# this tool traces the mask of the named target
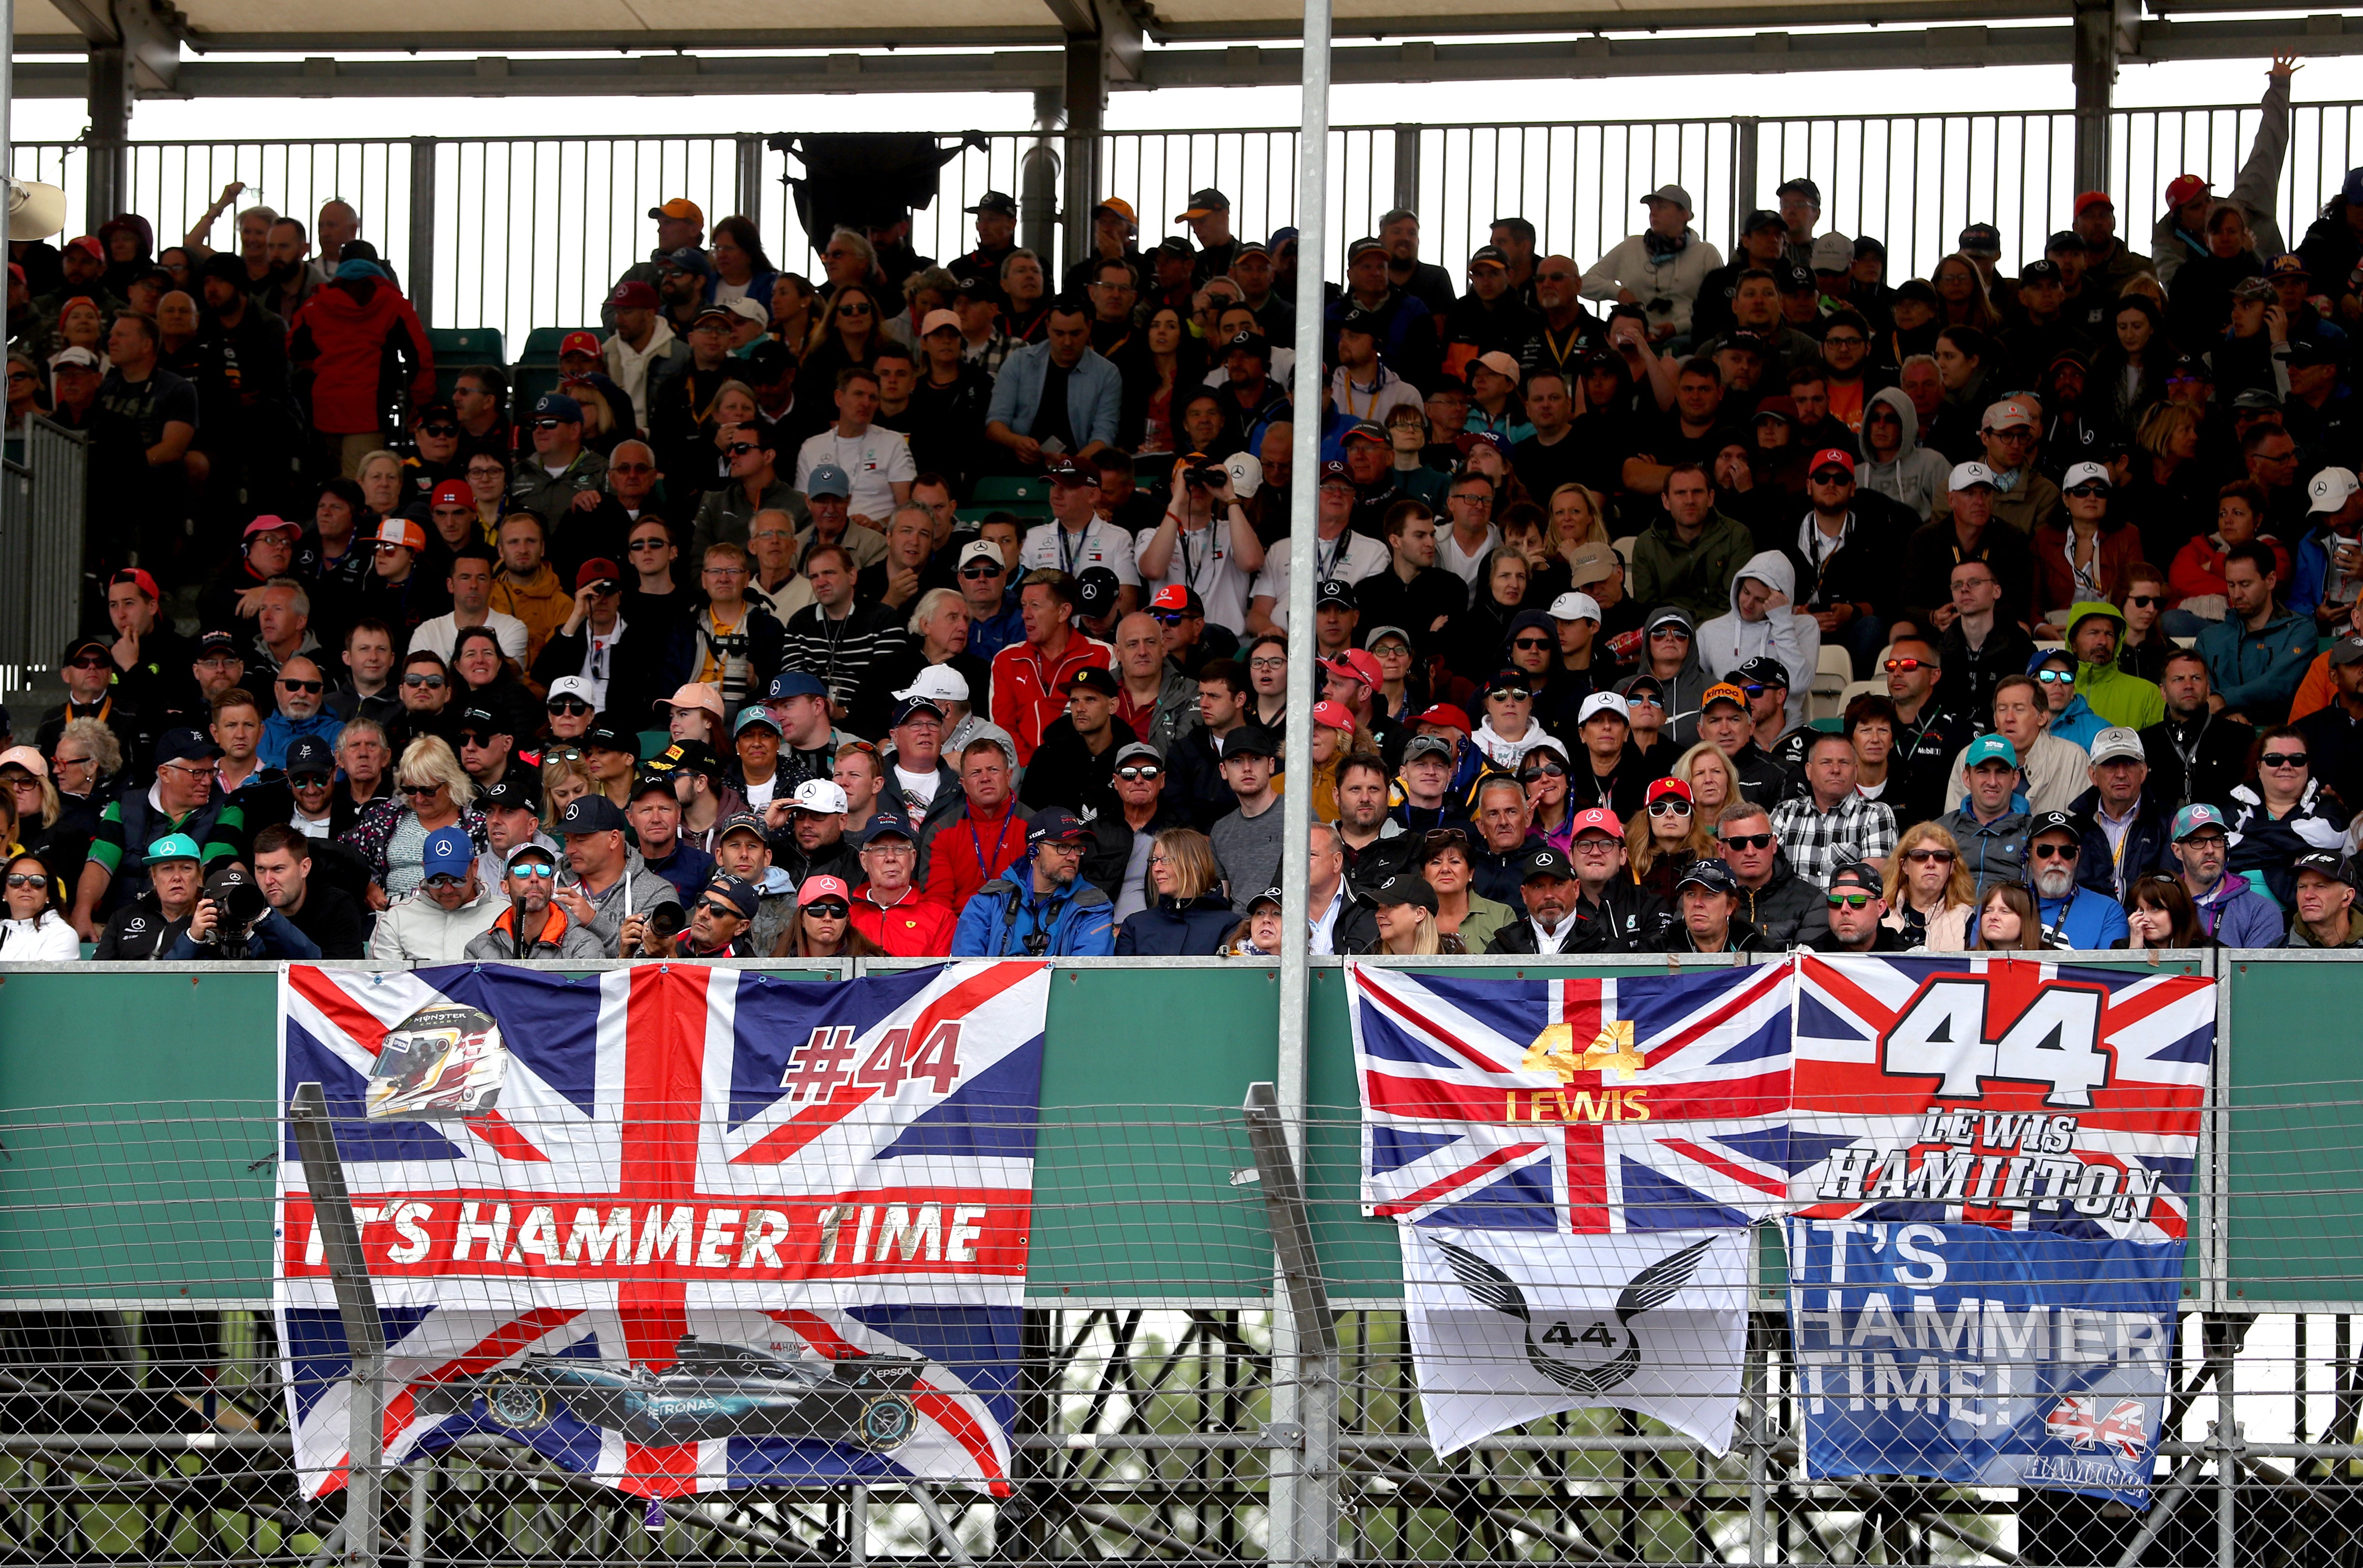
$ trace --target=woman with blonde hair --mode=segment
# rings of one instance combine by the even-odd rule
[[[1582,484],[1570,481],[1555,488],[1548,498],[1548,524],[1546,541],[1552,554],[1571,564],[1574,551],[1584,544],[1611,542],[1603,517],[1600,498]]]
[[[1463,955],[1469,951],[1459,935],[1444,933],[1437,922],[1438,898],[1433,887],[1416,869],[1401,869],[1367,892],[1375,907],[1375,934],[1358,950],[1367,955],[1418,956]]]
[[[413,740],[405,750],[396,769],[396,793],[374,804],[341,841],[354,849],[370,869],[368,897],[372,907],[382,910],[416,890],[424,879],[423,858],[427,835],[445,827],[460,826],[481,853],[487,846],[483,816],[472,806],[476,788],[447,741],[431,734]]]
[[[1147,869],[1148,906],[1126,918],[1116,934],[1115,951],[1117,955],[1214,956],[1236,925],[1231,900],[1222,895],[1222,873],[1208,836],[1190,828],[1161,830],[1152,840]]]
[[[396,515],[404,507],[402,458],[393,450],[381,449],[365,454],[355,477],[369,508],[380,517]]]
[[[546,749],[541,767],[542,826],[547,830],[555,831],[558,814],[573,800],[597,792],[598,784],[592,775],[585,753],[571,747]]]
[[[1698,742],[1682,753],[1669,771],[1670,776],[1682,781],[1689,788],[1694,814],[1699,821],[1709,826],[1717,821],[1723,808],[1739,796],[1738,782],[1727,757],[1711,742]]]
[[[1973,883],[1951,834],[1935,822],[1921,822],[1904,830],[1886,869],[1883,898],[1889,908],[1882,923],[1901,933],[1912,946],[1936,951],[1960,951],[1969,949],[1970,922],[1975,902]]]
[[[1673,904],[1678,878],[1693,862],[1717,853],[1710,816],[1696,807],[1690,785],[1679,777],[1657,779],[1647,789],[1645,812],[1636,813],[1625,830],[1629,871],[1635,884]]]

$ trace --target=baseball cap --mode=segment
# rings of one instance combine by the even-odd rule
[[[142,595],[151,601],[159,600],[161,596],[158,585],[153,576],[144,569],[138,567],[117,569],[108,579],[108,585],[126,584],[133,584]]]
[[[1664,626],[1678,625],[1686,636],[1692,634],[1695,628],[1692,617],[1685,611],[1673,606],[1665,606],[1652,612],[1647,619],[1645,629],[1653,633]]]
[[[333,775],[336,765],[332,749],[316,735],[298,736],[291,740],[285,753],[284,771],[290,778]],[[19,747],[0,754],[0,768],[28,756],[32,760],[25,764],[39,775],[46,776],[46,766],[40,766],[38,752],[28,747]]]
[[[899,700],[924,698],[937,702],[965,702],[969,700],[970,689],[964,675],[948,663],[925,667],[914,678],[911,685],[891,694]]]
[[[1505,377],[1514,385],[1521,381],[1521,370],[1517,361],[1508,353],[1501,350],[1492,350],[1478,356],[1475,362]]]
[[[2072,210],[2075,215],[2080,216],[2088,209],[2096,206],[2113,208],[2113,199],[2105,191],[2091,190],[2078,194],[2074,199]]]
[[[1598,624],[1602,618],[1602,609],[1591,595],[1574,591],[1559,594],[1551,603],[1547,613],[1554,621],[1587,619]]]
[[[1029,847],[1038,846],[1046,842],[1067,843],[1082,841],[1092,838],[1091,828],[1074,814],[1060,808],[1049,808],[1037,813],[1028,828],[1026,841]]]
[[[1775,196],[1796,193],[1816,206],[1821,204],[1822,197],[1816,182],[1808,177],[1797,176],[1789,178],[1776,187]]]
[[[1574,874],[1566,855],[1554,847],[1545,844],[1537,847],[1527,855],[1523,871],[1522,881],[1530,881],[1544,877],[1554,877],[1565,880],[1574,880]]]
[[[2094,763],[2118,760],[2144,761],[2146,753],[2137,732],[2124,726],[2108,726],[2094,734],[2091,747],[2091,760]]]
[[[1323,668],[1333,673],[1375,689],[1384,684],[1383,673],[1375,655],[1362,649],[1350,649],[1321,662]]]
[[[1358,607],[1354,587],[1343,580],[1332,578],[1322,581],[1315,585],[1315,608],[1333,606],[1352,609]]]
[[[519,862],[529,857],[538,857],[555,864],[558,857],[549,847],[536,839],[528,839],[511,847],[503,857],[504,866],[514,866]]]
[[[2287,277],[2310,281],[2312,273],[2302,256],[2295,254],[2284,254],[2276,258],[2269,270],[2269,275],[2276,279]]]
[[[1967,256],[1992,256],[2000,254],[2001,245],[1999,230],[1991,223],[1972,223],[1960,230],[1957,241],[1957,248]]]
[[[2015,398],[2005,398],[1988,406],[1981,420],[1981,429],[1995,432],[2020,427],[2039,428],[2039,423],[2031,406],[2025,401]]]
[[[1137,212],[1130,203],[1120,197],[1110,196],[1095,204],[1093,213],[1104,210],[1115,213],[1128,223],[1137,223]]]
[[[1840,449],[1832,448],[1820,450],[1814,453],[1808,465],[1809,473],[1825,466],[1834,464],[1842,468],[1851,476],[1855,472],[1856,462],[1853,456]]]
[[[596,337],[589,331],[576,330],[566,335],[561,341],[560,351],[560,358],[573,354],[584,354],[596,358],[601,356],[601,346]]]
[[[1755,209],[1747,214],[1740,228],[1741,236],[1751,235],[1769,228],[1787,229],[1786,222],[1775,209]]]
[[[2313,851],[2297,857],[2292,862],[2292,874],[2300,874],[2309,871],[2333,880],[2354,885],[2355,875],[2347,862],[2335,852]]]
[[[756,727],[768,728],[776,736],[782,733],[780,724],[760,703],[750,703],[741,710],[734,722],[733,728],[734,737]]]
[[[982,194],[975,206],[961,209],[966,213],[973,215],[989,213],[1003,216],[1015,217],[1018,210],[1016,201],[1007,194],[994,190],[989,190]]]
[[[425,529],[416,521],[397,516],[389,516],[381,519],[372,539],[372,544],[399,546],[416,551],[424,550],[427,545]]]
[[[724,716],[724,705],[718,688],[710,683],[690,681],[678,687],[670,698],[659,699],[651,705],[657,711],[667,711],[678,707],[693,707],[709,711],[718,718]]]
[[[1753,684],[1787,690],[1792,684],[1788,669],[1776,656],[1758,655],[1744,662],[1725,678],[1726,682],[1739,685]],[[1732,681],[1735,674],[1739,679]]]
[[[1095,617],[1111,612],[1116,606],[1122,584],[1111,568],[1095,566],[1084,570],[1076,579],[1077,611],[1085,618]]]
[[[1477,249],[1471,253],[1468,265],[1470,270],[1474,271],[1481,267],[1506,271],[1508,263],[1506,254],[1497,247],[1487,245]],[[1643,197],[1644,202],[1650,198]]]
[[[2060,272],[2056,262],[2044,258],[2028,261],[2022,267],[2018,279],[2022,284],[2048,282],[2055,283],[2060,281]]]
[[[647,216],[650,218],[668,218],[687,220],[702,228],[704,224],[703,211],[697,204],[684,197],[666,199],[660,206],[649,207]]]
[[[1316,703],[1313,708],[1315,724],[1328,728],[1351,731],[1356,726],[1352,712],[1343,703],[1334,700],[1325,700]]]
[[[835,897],[850,904],[850,892],[845,880],[832,874],[823,873],[806,877],[797,889],[797,901],[799,908],[826,897]]]
[[[2019,766],[2019,759],[2014,745],[2007,738],[1998,734],[1987,734],[1974,740],[1964,754],[1964,767],[1971,769],[1989,762],[2001,762],[2014,770]]]
[[[529,769],[510,769],[501,779],[479,786],[476,804],[483,810],[516,809],[538,812],[538,792],[535,776]]]
[[[1621,563],[1611,545],[1594,542],[1580,546],[1567,557],[1570,587],[1580,589],[1614,575]]]
[[[1044,465],[1045,474],[1053,484],[1099,484],[1101,476],[1095,465],[1084,465],[1070,455],[1059,453],[1048,458]]]
[[[192,837],[182,833],[169,833],[153,841],[147,847],[145,860],[151,864],[161,862],[201,860],[201,851]]]
[[[2269,303],[2278,296],[2270,279],[2261,276],[2241,278],[2231,286],[2231,296],[2235,302],[2253,303]]]
[[[578,568],[574,585],[577,591],[597,582],[620,583],[621,573],[617,563],[608,558],[599,557],[587,560]]]
[[[257,516],[243,530],[242,538],[250,539],[261,535],[281,532],[287,532],[300,536],[303,530],[300,524],[272,515]]]
[[[2049,832],[2062,832],[2080,839],[2082,831],[2082,820],[2073,814],[2063,810],[2053,810],[2036,814],[2029,822],[2026,834],[2027,841],[2031,843],[2036,838]]]
[[[661,773],[682,773],[716,776],[722,773],[721,764],[710,747],[699,740],[674,740],[646,764],[650,771]]]
[[[471,735],[483,736],[513,734],[513,726],[491,707],[483,706],[471,706],[460,713],[456,731],[463,738]]]
[[[97,358],[88,350],[79,346],[70,346],[50,356],[48,363],[52,372],[70,367],[98,371]]]
[[[1128,761],[1139,759],[1162,765],[1163,757],[1156,747],[1145,741],[1134,740],[1119,748],[1115,756],[1115,763],[1120,767]]]
[[[908,841],[915,841],[916,834],[907,816],[896,811],[881,811],[872,815],[864,825],[859,836],[859,844],[863,847],[882,838],[899,838]]]
[[[475,862],[476,852],[469,835],[460,828],[454,826],[436,829],[425,838],[421,860],[423,875],[429,877],[443,874],[464,875]]]
[[[958,559],[958,565],[963,568],[977,560],[985,560],[997,571],[1005,571],[1005,564],[997,547],[989,541],[978,539],[971,541],[962,547]]]
[[[1407,766],[1419,757],[1433,754],[1450,763],[1454,757],[1454,745],[1441,738],[1430,735],[1415,735],[1405,743],[1403,752],[1403,764]]]
[[[1830,892],[1836,892],[1842,884],[1868,891],[1875,897],[1883,895],[1882,881],[1875,868],[1859,862],[1851,862],[1836,868],[1831,873],[1827,886]]]
[[[1244,755],[1259,755],[1274,758],[1281,756],[1280,737],[1268,728],[1258,724],[1248,724],[1236,730],[1225,743],[1222,753],[1224,760]]]
[[[1819,236],[1814,240],[1810,252],[1810,264],[1814,272],[1836,273],[1849,272],[1854,259],[1853,244],[1846,236],[1831,233]]]
[[[635,804],[643,796],[653,794],[667,799],[676,799],[675,783],[671,772],[659,772],[644,768],[636,772],[627,796],[627,804]]]
[[[1120,688],[1112,672],[1104,667],[1087,666],[1077,670],[1059,685],[1060,693],[1071,693],[1080,689],[1114,698],[1119,695]]]
[[[203,631],[197,639],[195,651],[200,656],[217,651],[226,651],[237,654],[240,653],[239,644],[230,633],[219,630]]]
[[[791,799],[792,810],[816,815],[843,815],[849,808],[849,803],[844,790],[831,779],[806,779],[798,785]]]
[[[1952,491],[1964,491],[1973,486],[1983,485],[1991,488],[1997,487],[1997,479],[1990,466],[1979,462],[1967,462],[1954,465],[1948,479],[1948,489]]]
[[[157,743],[155,756],[157,762],[208,761],[222,755],[220,749],[203,732],[189,727],[166,730]]]
[[[827,687],[818,678],[802,670],[783,670],[773,678],[766,691],[764,700],[770,702],[799,697],[827,697]]]
[[[1425,876],[1416,871],[1406,869],[1397,871],[1369,889],[1369,895],[1375,906],[1411,905],[1433,913],[1439,907],[1437,894]]]
[[[2179,207],[2212,191],[2212,183],[2197,175],[2186,172],[2178,176],[2167,185],[2165,192],[2166,203],[2172,207]]]
[[[948,328],[957,331],[962,328],[958,312],[943,308],[937,308],[927,313],[922,322],[920,336],[924,338],[937,330]]]
[[[75,658],[86,651],[94,651],[111,659],[109,640],[93,636],[81,636],[73,639],[67,644],[58,662],[61,666],[71,664]]]
[[[429,506],[453,506],[473,510],[475,505],[471,488],[463,480],[446,480],[436,485],[430,495]]]
[[[2338,511],[2363,486],[2353,471],[2342,467],[2329,466],[2319,471],[2309,484],[2310,514]]]
[[[2363,662],[2363,636],[2348,635],[2335,641],[2327,655],[2329,664],[2335,667],[2342,667]]]
[[[1688,801],[1693,800],[1692,792],[1686,782],[1677,777],[1666,776],[1654,781],[1646,791],[1645,803],[1652,804],[1659,799],[1670,796]]]
[[[1250,914],[1267,903],[1276,909],[1284,908],[1282,890],[1277,885],[1268,887],[1249,900],[1248,907]]]
[[[2283,406],[2280,398],[2270,389],[2259,386],[2251,386],[2242,390],[2233,398],[2233,407],[2236,410],[2257,412],[2279,410]]]
[[[1738,885],[1736,877],[1725,862],[1717,857],[1703,857],[1691,863],[1677,879],[1675,890],[1678,894],[1686,887],[1696,886],[1714,892],[1729,894],[1736,891]]]
[[[2071,228],[2056,231],[2046,240],[2046,253],[2056,251],[2069,252],[2088,250],[2089,247],[2080,235]]]
[[[1589,832],[1598,832],[1621,840],[1624,833],[1623,825],[1614,812],[1605,807],[1595,806],[1575,813],[1570,821],[1570,841]]]
[[[740,811],[727,817],[718,824],[716,840],[717,845],[731,835],[742,831],[752,833],[759,840],[767,840],[768,835],[762,819],[750,811]]]
[[[1594,717],[1605,714],[1629,721],[1629,708],[1626,700],[1614,692],[1595,692],[1585,698],[1579,710],[1578,722],[1579,728]]]
[[[2170,837],[2173,841],[2179,842],[2206,828],[2213,828],[2228,833],[2228,825],[2223,814],[2216,806],[2202,802],[2185,806],[2175,815],[2170,828]]]
[[[618,308],[655,310],[660,306],[660,300],[653,286],[643,281],[633,280],[620,284],[611,292],[610,304]]]
[[[1243,351],[1269,360],[1270,356],[1270,342],[1262,333],[1243,329],[1232,336],[1225,346],[1225,353]]]
[[[1718,702],[1726,702],[1746,712],[1748,700],[1742,688],[1727,682],[1717,682],[1705,689],[1701,697],[1701,713]]]
[[[1411,722],[1414,728],[1423,725],[1434,725],[1454,728],[1464,736],[1473,736],[1473,726],[1464,710],[1456,705],[1437,702],[1412,717]]]
[[[946,717],[939,702],[921,695],[901,700],[894,710],[890,728],[899,728],[912,719],[924,714],[933,716],[939,721]],[[1071,682],[1067,684],[1070,691],[1077,682]]]
[[[1174,222],[1182,222],[1230,210],[1230,201],[1218,188],[1205,187],[1193,192],[1184,210],[1175,216]]]
[[[1365,420],[1349,427],[1341,438],[1341,445],[1357,441],[1363,441],[1381,446],[1392,446],[1385,428],[1375,422]]]
[[[560,393],[545,393],[536,400],[533,412],[537,418],[553,418],[562,422],[582,422],[581,406],[571,397]]]
[[[1353,489],[1355,484],[1349,466],[1342,461],[1333,459],[1322,462],[1318,473],[1318,485],[1336,484]]]
[[[2108,469],[2099,462],[2083,462],[2070,466],[2063,476],[2060,486],[2063,492],[2071,490],[2081,484],[2096,483],[2107,488],[2113,489],[2113,481]]]
[[[550,683],[546,699],[573,698],[590,705],[595,709],[597,706],[595,692],[588,679],[580,675],[568,675],[556,678]]]

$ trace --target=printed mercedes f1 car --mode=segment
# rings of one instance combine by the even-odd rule
[[[427,1414],[464,1411],[480,1396],[491,1418],[518,1431],[538,1430],[561,1412],[649,1445],[733,1437],[779,1437],[845,1443],[875,1452],[889,1452],[909,1440],[918,1421],[911,1393],[926,1363],[911,1357],[858,1356],[838,1361],[784,1359],[750,1347],[704,1340],[692,1334],[678,1340],[675,1365],[659,1373],[637,1362],[627,1365],[542,1354],[528,1355],[519,1364],[425,1390],[419,1407]]]

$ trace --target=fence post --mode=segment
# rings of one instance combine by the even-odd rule
[[[1337,1560],[1339,1407],[1336,1325],[1310,1229],[1303,1193],[1272,1083],[1251,1084],[1245,1104],[1250,1142],[1277,1260],[1279,1283],[1274,1313],[1271,1435],[1278,1442],[1272,1452],[1269,1563],[1319,1565]]]
[[[1394,128],[1394,169],[1392,206],[1415,211],[1419,204],[1421,164],[1421,128],[1414,124],[1398,123]]]
[[[737,212],[760,228],[763,190],[763,158],[766,139],[759,134],[741,134],[736,137],[735,183]]]
[[[437,145],[434,138],[413,138],[410,143],[409,255],[405,277],[409,297],[423,324],[432,325],[435,275],[435,221],[437,165]]]
[[[1733,118],[1733,228],[1730,239],[1730,253],[1737,255],[1743,228],[1749,213],[1756,209],[1758,183],[1758,146],[1759,120],[1753,117],[1739,117]]]
[[[342,1562],[349,1568],[369,1568],[377,1562],[382,1485],[385,1343],[333,1131],[320,1084],[299,1084],[291,1104],[291,1123],[351,1357],[353,1387],[349,1415],[348,1477]]]

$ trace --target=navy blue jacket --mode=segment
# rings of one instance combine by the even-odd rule
[[[1163,897],[1126,919],[1116,934],[1115,949],[1115,955],[1210,956],[1217,952],[1220,943],[1240,921],[1228,901],[1211,893],[1185,904]]]

